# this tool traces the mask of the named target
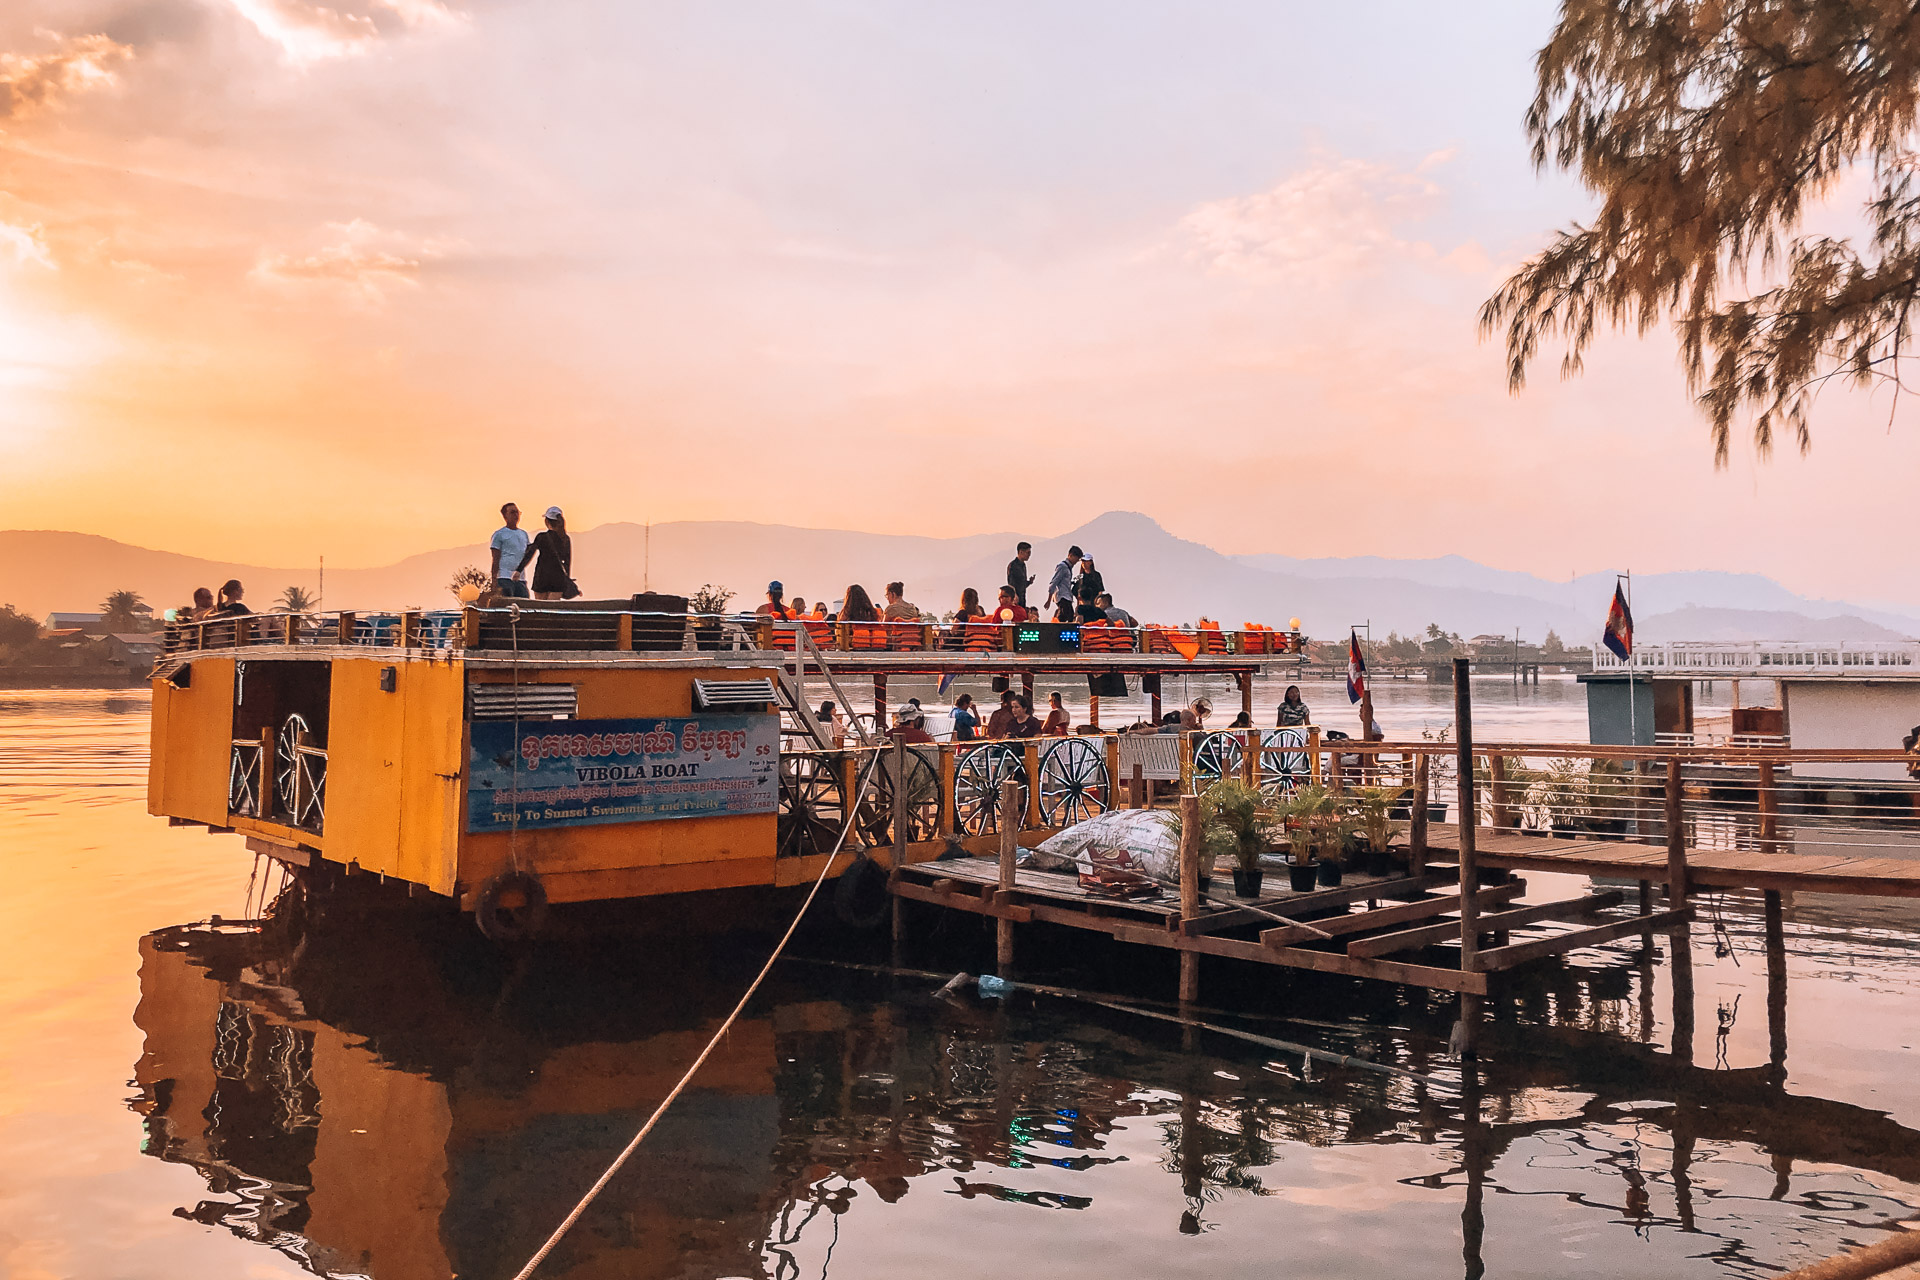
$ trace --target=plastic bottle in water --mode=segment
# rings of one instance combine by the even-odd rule
[[[977,979],[978,990],[982,996],[993,997],[1001,997],[1011,992],[1014,988],[1015,984],[999,976],[984,974]]]

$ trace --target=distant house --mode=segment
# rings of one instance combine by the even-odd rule
[[[150,671],[163,652],[159,636],[149,633],[112,633],[95,640],[98,656],[103,656],[106,662],[129,672],[143,674]]]
[[[108,634],[103,612],[54,612],[49,615],[44,625],[49,633],[75,629],[91,637],[102,637]],[[144,624],[151,625],[153,620],[151,607],[143,603],[134,608],[134,615]]]

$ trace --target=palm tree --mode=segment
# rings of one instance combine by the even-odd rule
[[[275,607],[276,611],[290,613],[309,613],[314,608],[315,600],[304,588],[297,586],[288,586],[283,590]]]
[[[130,632],[144,629],[151,615],[138,592],[123,589],[110,592],[100,606],[103,615],[102,624],[107,632]]]

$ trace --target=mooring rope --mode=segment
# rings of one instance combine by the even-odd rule
[[[733,1025],[785,949],[823,884],[854,826],[858,810],[882,753],[876,751],[847,808],[845,825],[808,894],[769,957],[706,1046],[626,1146],[513,1279],[528,1280],[642,1143],[669,1107],[685,1089]],[[805,821],[796,804],[795,819]]]

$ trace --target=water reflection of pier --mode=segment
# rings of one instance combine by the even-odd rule
[[[1490,1012],[1485,1073],[1461,1100],[1404,1080],[1357,1074],[1302,1085],[1284,1062],[1244,1084],[1216,1078],[1221,1044],[1114,1012],[1044,1004],[1015,1011],[907,1000],[774,998],[734,1030],[690,1093],[553,1259],[556,1276],[786,1276],[857,1195],[892,1203],[916,1190],[1073,1213],[1091,1204],[1074,1174],[1114,1160],[1115,1129],[1143,1116],[1161,1125],[1170,1230],[1203,1231],[1225,1194],[1266,1191],[1285,1148],[1417,1142],[1438,1147],[1433,1170],[1408,1185],[1459,1191],[1465,1275],[1479,1275],[1489,1195],[1522,1194],[1500,1162],[1541,1135],[1577,1134],[1587,1162],[1541,1189],[1603,1207],[1624,1221],[1720,1236],[1712,1246],[1731,1260],[1748,1256],[1748,1243],[1705,1208],[1694,1185],[1700,1151],[1717,1143],[1754,1146],[1775,1171],[1774,1199],[1785,1196],[1795,1167],[1835,1167],[1920,1184],[1920,1134],[1868,1109],[1786,1093],[1784,983],[1772,1001],[1769,1063],[1730,1071],[1692,1062],[1690,1033],[1657,1046],[1657,1012],[1690,1022],[1690,983],[1672,983],[1672,1009],[1653,1009],[1656,948],[1642,948],[1601,969],[1555,964]],[[139,1014],[147,1045],[136,1072],[150,1155],[196,1168],[211,1195],[179,1213],[280,1250],[315,1271],[392,1277],[511,1274],[697,1052],[717,1018],[692,992],[729,986],[725,955],[553,957],[516,972],[485,956],[398,937],[311,940],[297,961],[274,959],[252,935],[167,932],[143,940]],[[1449,1074],[1438,1026],[1448,1007],[1417,993],[1358,983],[1354,1036],[1372,1053],[1424,1074]],[[1625,1123],[1666,1138],[1626,1154],[1603,1137]],[[1031,1172],[1049,1165],[1064,1175],[1036,1190]],[[1855,1216],[1895,1216],[1892,1201]]]

